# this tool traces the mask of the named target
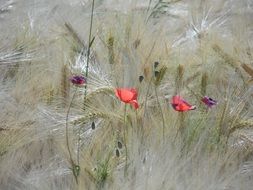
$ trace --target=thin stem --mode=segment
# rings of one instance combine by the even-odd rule
[[[185,126],[184,125],[185,121],[184,123],[185,119],[185,113],[178,113],[179,115],[179,129],[178,129],[182,137],[183,137],[184,133]]]
[[[126,114],[127,106],[125,103],[124,112],[124,125],[123,130],[124,142],[125,152],[125,156],[126,160],[125,169],[124,173],[126,174],[127,167],[128,157],[127,143],[126,140],[126,126],[127,128],[126,123]]]
[[[85,75],[86,79],[85,92],[85,98],[86,100],[87,92],[87,85],[88,77],[89,61],[90,60],[89,57],[90,57],[91,41],[92,30],[93,22],[94,8],[94,4],[95,0],[93,0],[92,3],[91,15],[90,22],[90,28],[89,32],[88,45],[87,57]]]
[[[86,83],[84,91],[84,111],[85,109],[85,104],[87,97],[87,92],[88,78],[89,62],[90,53],[91,45],[91,41],[95,40],[91,38],[92,32],[93,21],[94,9],[94,4],[95,0],[93,0],[92,3],[91,15],[90,20],[90,28],[89,33],[88,44],[87,57],[85,73]],[[80,160],[80,148],[81,132],[81,126],[78,131],[78,137],[77,154],[77,162],[79,166]]]
[[[147,91],[144,102],[144,118],[146,114],[147,101],[149,92],[151,86],[152,78],[154,77],[151,77],[150,82],[149,80]]]
[[[70,110],[71,107],[75,96],[77,92],[78,87],[76,87],[72,98],[70,102],[70,104],[67,111],[66,120],[66,125],[65,130],[66,144],[70,159],[70,160],[72,167],[73,175],[75,176],[76,182],[77,180],[77,176],[75,172],[75,168],[76,166],[71,153],[69,141],[68,125],[68,122]]]
[[[158,98],[157,88],[155,86],[155,93],[158,105],[159,108],[161,113],[162,119],[162,123],[163,127],[162,131],[163,135],[163,141],[164,143],[165,135],[165,122],[162,109],[161,105]]]
[[[152,0],[149,0],[149,2],[147,12],[149,11],[151,6]]]
[[[135,114],[137,127],[137,136],[139,136],[140,132],[140,128],[138,120],[138,115],[137,110],[135,110]]]
[[[77,91],[78,87],[76,87],[72,98],[69,106],[67,111],[66,120],[66,131],[65,129],[66,133],[66,144],[70,158],[71,161],[73,161],[70,149],[69,141],[68,128],[68,122],[70,109],[72,105],[73,101]]]
[[[78,142],[77,147],[77,163],[79,166],[80,162],[80,149],[81,145],[80,147],[81,137],[81,127],[79,127],[78,132],[78,140],[77,144]]]

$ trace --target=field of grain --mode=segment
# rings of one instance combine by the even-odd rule
[[[179,190],[251,190],[253,185],[253,95],[253,0],[62,0],[0,0],[0,190]],[[182,101],[185,107],[177,107],[172,103],[175,96],[184,98],[189,104]],[[124,100],[123,91],[129,90],[136,93],[131,101]],[[211,97],[214,104],[202,102],[205,96]]]

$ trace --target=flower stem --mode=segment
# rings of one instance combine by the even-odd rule
[[[88,44],[87,57],[86,66],[85,75],[86,79],[85,92],[84,97],[86,101],[87,93],[87,89],[88,75],[89,65],[89,61],[91,45],[91,42],[92,38],[91,40],[92,30],[93,22],[94,8],[94,4],[95,0],[93,0],[92,3],[91,15],[90,22],[90,28],[89,33]]]
[[[161,105],[158,98],[157,88],[155,86],[155,93],[158,105],[159,108],[161,113],[162,119],[162,125],[163,129],[162,130],[163,137],[163,141],[164,143],[165,135],[165,122],[163,113]]]
[[[125,154],[126,163],[125,166],[124,174],[126,174],[128,159],[128,152],[127,148],[126,135],[126,126],[127,128],[126,123],[126,114],[127,106],[125,103],[124,112],[124,121],[123,134],[124,140]]]
[[[153,78],[151,78],[148,84],[147,92],[146,93],[144,103],[144,119],[146,114],[147,103],[148,95],[150,90],[151,84]]]
[[[66,131],[65,135],[66,139],[66,144],[70,159],[72,170],[72,171],[77,183],[78,183],[77,176],[78,178],[78,174],[79,173],[75,172],[76,171],[76,167],[80,165],[76,165],[73,159],[70,148],[69,139],[68,124],[68,122],[70,110],[71,107],[75,96],[77,92],[78,87],[76,87],[72,98],[70,102],[70,104],[67,111],[66,120],[65,133]]]
[[[92,3],[91,13],[90,22],[90,28],[89,33],[88,44],[87,57],[85,73],[86,83],[84,89],[85,87],[84,92],[84,111],[85,109],[85,104],[87,97],[87,93],[88,77],[89,65],[90,57],[90,53],[91,45],[94,39],[91,38],[92,32],[93,21],[94,9],[95,0],[93,0]],[[77,154],[77,160],[78,166],[80,163],[80,149],[81,133],[81,126],[78,131],[78,137]]]
[[[80,147],[81,137],[81,125],[78,130],[78,136],[77,149],[77,163],[79,166],[80,162],[80,149],[81,145]]]

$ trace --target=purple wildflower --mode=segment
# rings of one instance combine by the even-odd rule
[[[215,105],[217,105],[217,101],[207,96],[204,96],[201,100],[202,102],[210,108]]]
[[[78,75],[74,75],[76,76],[72,76],[70,79],[70,81],[75,85],[79,85],[77,86],[82,85],[87,82],[86,81],[86,80],[84,76]]]

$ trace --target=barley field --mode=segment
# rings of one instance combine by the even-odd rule
[[[0,190],[252,190],[253,184],[253,37],[253,0],[62,0],[0,0]]]

